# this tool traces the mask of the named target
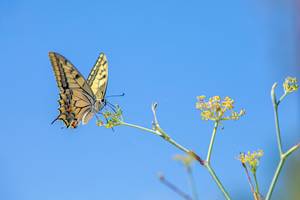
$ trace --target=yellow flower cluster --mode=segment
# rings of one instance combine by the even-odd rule
[[[100,119],[97,121],[97,125],[99,126],[103,126],[107,128],[112,128],[121,124],[122,119],[123,121],[122,114],[122,110],[117,105],[116,109],[117,110],[112,112],[108,111],[102,113],[102,114],[105,120],[105,121]]]
[[[292,77],[287,77],[284,82],[283,85],[283,86],[285,93],[290,93],[295,91],[298,90],[299,86],[296,78]]]
[[[238,158],[242,163],[243,165],[247,165],[249,166],[251,171],[254,173],[255,173],[259,164],[259,161],[262,156],[263,156],[263,151],[261,150],[257,150],[259,151],[255,151],[251,153],[249,150],[247,153],[240,153],[239,158]]]
[[[178,154],[174,156],[173,159],[179,161],[184,165],[188,167],[189,166],[191,165],[193,161],[195,161],[194,157],[193,156],[189,154],[183,155]]]
[[[216,96],[209,98],[206,102],[206,96],[198,96],[197,99],[196,105],[196,109],[200,110],[202,119],[205,120],[219,121],[224,120],[237,120],[242,116],[245,114],[245,110],[243,109],[238,112],[237,112],[233,110],[234,106],[234,100],[229,97],[226,97],[222,100],[220,96]],[[230,111],[230,114],[226,114],[227,111]]]

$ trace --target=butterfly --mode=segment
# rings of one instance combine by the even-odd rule
[[[81,73],[77,70],[75,66],[63,56],[57,53],[53,52],[49,52],[49,56],[53,69],[58,87],[60,92],[59,107],[59,114],[55,120],[51,123],[53,123],[57,120],[62,120],[67,128],[76,128],[80,123],[85,124],[98,112],[104,107],[106,103],[105,96],[107,88],[108,78],[108,63],[105,54],[101,53],[98,58],[86,81]]]

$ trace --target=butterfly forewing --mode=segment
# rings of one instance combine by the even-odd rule
[[[49,52],[49,55],[53,69],[60,92],[60,98],[59,102],[60,106],[59,110],[60,112],[59,116],[55,120],[59,119],[63,121],[67,127],[75,128],[81,121],[85,124],[91,119],[97,109],[96,103],[96,97],[93,92],[90,86],[78,70],[65,58],[57,53]]]
[[[103,100],[105,96],[108,80],[108,63],[106,57],[104,53],[101,53],[98,58],[88,77],[87,82],[90,86],[98,101],[99,100]]]

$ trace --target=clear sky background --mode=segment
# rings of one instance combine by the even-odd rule
[[[152,200],[156,199],[173,200],[181,198],[158,182],[157,173],[162,171],[166,177],[185,191],[190,192],[184,168],[178,163],[172,160],[172,156],[181,152],[158,137],[125,127],[116,127],[115,132],[96,126],[94,118],[88,125],[80,126],[76,130],[61,129],[62,123],[49,124],[58,114],[58,91],[48,56],[48,51],[55,51],[66,56],[86,77],[100,52],[106,52],[109,63],[109,84],[107,94],[127,93],[125,97],[116,98],[109,100],[122,106],[125,121],[151,127],[152,115],[150,108],[152,102],[159,101],[158,115],[161,125],[175,140],[192,149],[202,156],[206,155],[213,123],[201,121],[199,113],[195,108],[196,96],[203,94],[207,96],[219,95],[232,97],[236,102],[237,109],[246,108],[247,114],[240,121],[224,123],[224,130],[219,131],[212,158],[212,165],[228,190],[235,199],[250,199],[251,195],[242,167],[235,158],[242,151],[263,149],[265,153],[258,172],[258,177],[263,195],[267,191],[278,157],[270,96],[270,89],[274,81],[282,82],[287,75],[299,76],[298,47],[295,38],[297,34],[296,24],[295,5],[274,1],[137,1],[4,1],[0,1],[0,42],[1,90],[0,141],[0,199],[11,200],[98,200],[106,199],[119,200]],[[299,95],[293,94],[279,107],[285,148],[299,141]],[[205,169],[195,163],[194,171],[200,199],[223,199],[222,195]],[[279,196],[284,192],[284,174],[274,192]],[[299,151],[292,158],[299,159]]]

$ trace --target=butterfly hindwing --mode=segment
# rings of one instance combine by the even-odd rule
[[[60,91],[60,98],[59,103],[60,105],[59,109],[60,113],[58,117],[54,121],[58,119],[63,121],[67,127],[76,128],[81,121],[85,124],[91,119],[95,112],[99,110],[97,105],[96,97],[93,92],[90,86],[78,70],[65,58],[57,53],[49,52],[49,55],[58,86]]]

